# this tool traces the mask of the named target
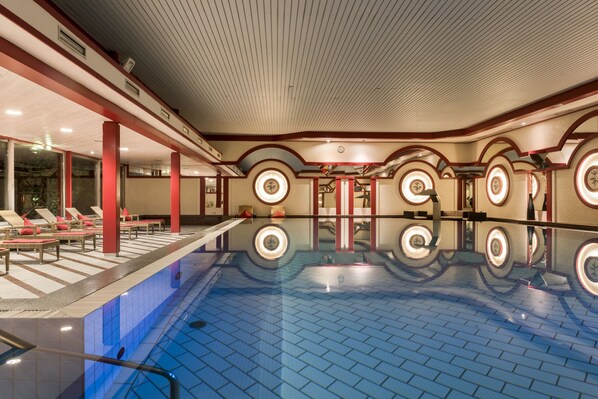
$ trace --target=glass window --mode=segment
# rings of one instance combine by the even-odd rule
[[[16,143],[14,152],[15,166],[15,211],[21,215],[28,214],[37,207],[43,207],[47,208],[57,215],[61,204],[61,154],[43,149],[41,145],[28,145]]]
[[[91,212],[89,207],[97,205],[96,197],[95,174],[96,160],[72,156],[72,205],[84,214]]]
[[[8,143],[4,141],[0,141],[0,209],[7,209],[6,196],[7,193],[6,188],[7,180],[6,182],[7,174],[7,169],[6,171],[7,163],[7,151]]]

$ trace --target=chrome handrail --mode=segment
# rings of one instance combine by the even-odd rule
[[[180,385],[175,375],[170,372],[160,368],[137,363],[129,361],[125,361],[108,357],[67,351],[58,349],[46,348],[32,344],[1,329],[0,330],[0,341],[11,347],[11,349],[1,354],[0,355],[0,365],[9,360],[32,350],[48,353],[67,356],[72,356],[77,358],[109,364],[142,371],[163,376],[169,381],[170,389],[170,399],[179,399],[180,395]]]

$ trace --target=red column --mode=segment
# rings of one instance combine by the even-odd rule
[[[319,214],[319,180],[318,176],[313,178],[313,183],[312,187],[313,194],[312,198],[313,202],[313,215],[316,216]]]
[[[170,189],[171,225],[171,233],[177,234],[180,233],[180,153],[174,152],[171,155],[171,166]]]
[[[229,205],[229,177],[224,177],[223,180],[223,189],[222,187],[223,193],[223,200],[222,202],[223,216],[227,216],[229,212],[228,213]]]
[[[64,207],[67,208],[72,207],[72,152],[66,151],[64,155],[65,171],[65,188]]]
[[[371,215],[376,215],[377,213],[377,177],[373,176],[370,180],[370,211]]]
[[[546,221],[551,222],[553,221],[553,187],[552,180],[553,172],[549,170],[546,174],[546,189],[545,187],[546,193]]]
[[[355,181],[354,177],[350,177],[349,179],[348,177],[348,185],[347,189],[348,193],[347,192],[348,198],[348,212],[349,216],[354,214],[354,209],[355,185]]]
[[[340,215],[341,214],[342,196],[342,181],[340,178],[336,178],[336,184],[335,188],[336,196],[336,215]]]
[[[118,255],[120,248],[120,154],[119,150],[120,144],[120,127],[118,123],[110,121],[103,124],[102,180],[102,198],[103,220],[103,253]]]
[[[205,177],[200,177],[200,188],[199,203],[200,201],[199,208],[199,212],[200,216],[204,216],[205,214],[206,198],[206,182]]]
[[[222,178],[220,174],[219,173],[216,177],[216,207],[222,207]],[[224,214],[224,209],[223,212]]]

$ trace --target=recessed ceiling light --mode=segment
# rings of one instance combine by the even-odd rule
[[[526,122],[521,122],[521,126],[525,126],[526,124]]]
[[[329,143],[330,143],[331,140],[327,139],[326,142]]]
[[[70,331],[74,328],[71,326],[64,326],[60,328],[60,331],[64,332],[69,331]]]
[[[127,147],[120,147],[119,149],[122,151],[127,151],[130,149]]]
[[[21,362],[21,359],[11,359],[5,362],[7,363],[5,364],[10,365],[15,365]]]
[[[73,131],[73,129],[69,128],[60,128],[60,131],[64,133],[72,133]]]
[[[192,172],[195,174],[199,174],[199,172],[197,171]]]
[[[21,116],[22,114],[21,110],[9,109],[5,111],[6,114],[12,116]]]
[[[93,151],[90,151],[91,156],[92,155],[95,154],[95,151],[91,150]]]

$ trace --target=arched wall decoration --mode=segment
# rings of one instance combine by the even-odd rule
[[[501,165],[495,165],[490,171],[487,176],[486,183],[486,191],[488,199],[493,205],[502,206],[505,202],[507,200],[510,189],[510,183],[509,176],[506,169]]]
[[[540,186],[540,182],[536,174],[532,173],[531,174],[531,180],[532,198],[535,199],[536,199],[539,193],[541,185]]]
[[[289,239],[287,233],[280,227],[272,225],[268,225],[261,228],[256,234],[254,240],[254,247],[258,255],[267,260],[275,260],[283,256],[287,251],[289,243]]]
[[[288,195],[290,187],[287,176],[281,171],[277,169],[266,169],[258,174],[254,180],[253,189],[256,196],[263,203],[270,205],[274,205],[283,201]]]
[[[591,240],[582,244],[577,250],[575,258],[575,269],[577,278],[583,287],[592,295],[598,295],[598,242],[595,240]]]
[[[507,234],[503,228],[499,227],[495,227],[489,231],[486,240],[486,257],[491,268],[489,269],[494,276],[499,278],[506,277],[510,272],[510,268],[505,266],[509,263],[510,253],[510,242]]]
[[[425,203],[430,200],[429,196],[421,195],[417,195],[425,190],[434,188],[434,182],[431,176],[423,170],[419,169],[413,169],[403,175],[399,183],[399,191],[403,199],[410,204],[415,205],[420,205]]]
[[[598,149],[587,153],[580,161],[575,171],[574,184],[576,193],[582,202],[586,205],[593,208],[598,208]]]

